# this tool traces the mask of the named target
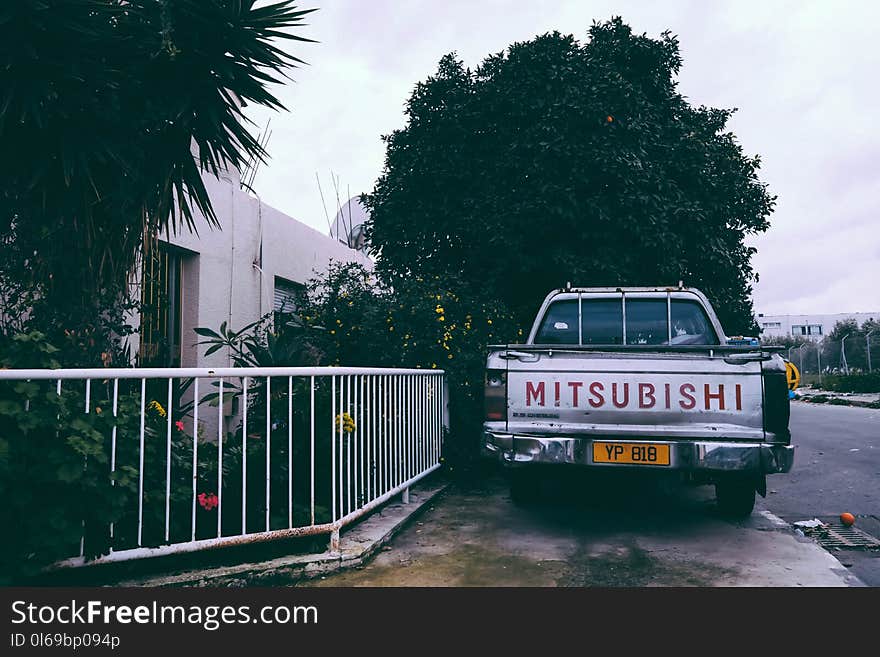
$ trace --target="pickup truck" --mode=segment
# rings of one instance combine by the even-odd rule
[[[498,459],[508,470],[514,502],[527,500],[540,473],[548,474],[545,466],[628,471],[639,470],[697,484],[714,484],[717,506],[726,516],[745,517],[752,513],[756,492],[766,496],[766,474],[789,472],[793,462],[789,420],[789,398],[785,363],[776,349],[748,344],[729,344],[709,300],[698,289],[679,287],[568,288],[551,291],[543,302],[525,344],[491,345],[486,366],[482,454]]]

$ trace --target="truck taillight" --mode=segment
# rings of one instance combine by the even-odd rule
[[[775,437],[775,441],[788,444],[790,440],[789,422],[790,416],[790,401],[788,383],[785,369],[771,369],[767,367],[763,372],[763,388],[764,430],[768,433],[772,433]]]
[[[485,419],[488,421],[497,421],[506,419],[506,371],[502,370],[487,370],[485,381]]]

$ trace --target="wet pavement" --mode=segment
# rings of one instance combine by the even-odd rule
[[[843,586],[859,584],[836,559],[809,539],[795,535],[791,528],[757,512],[744,521],[729,521],[716,512],[712,487],[666,487],[640,480],[586,481],[582,476],[553,478],[530,504],[518,507],[511,501],[504,479],[494,473],[480,481],[455,484],[365,565],[310,580],[289,583],[310,586],[587,586],[610,587],[682,586]]]

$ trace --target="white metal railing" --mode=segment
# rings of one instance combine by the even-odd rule
[[[166,368],[34,370],[0,370],[0,381],[42,381],[54,386],[56,395],[73,394],[85,414],[110,412],[108,480],[113,487],[120,471],[137,472],[137,487],[129,482],[127,499],[132,502],[123,519],[105,526],[111,543],[107,553],[87,561],[82,540],[79,553],[57,561],[56,567],[126,560],[312,534],[330,534],[330,550],[339,550],[339,529],[399,494],[407,501],[410,486],[438,468],[446,419],[443,370],[321,367],[272,367],[268,368]]]

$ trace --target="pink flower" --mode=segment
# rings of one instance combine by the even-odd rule
[[[177,430],[183,432],[184,430],[184,425],[182,420],[179,420],[175,422],[175,426]]]
[[[219,503],[218,497],[213,493],[207,493],[207,494],[203,492],[199,494],[197,498],[199,503],[206,511],[210,511],[217,507]]]

